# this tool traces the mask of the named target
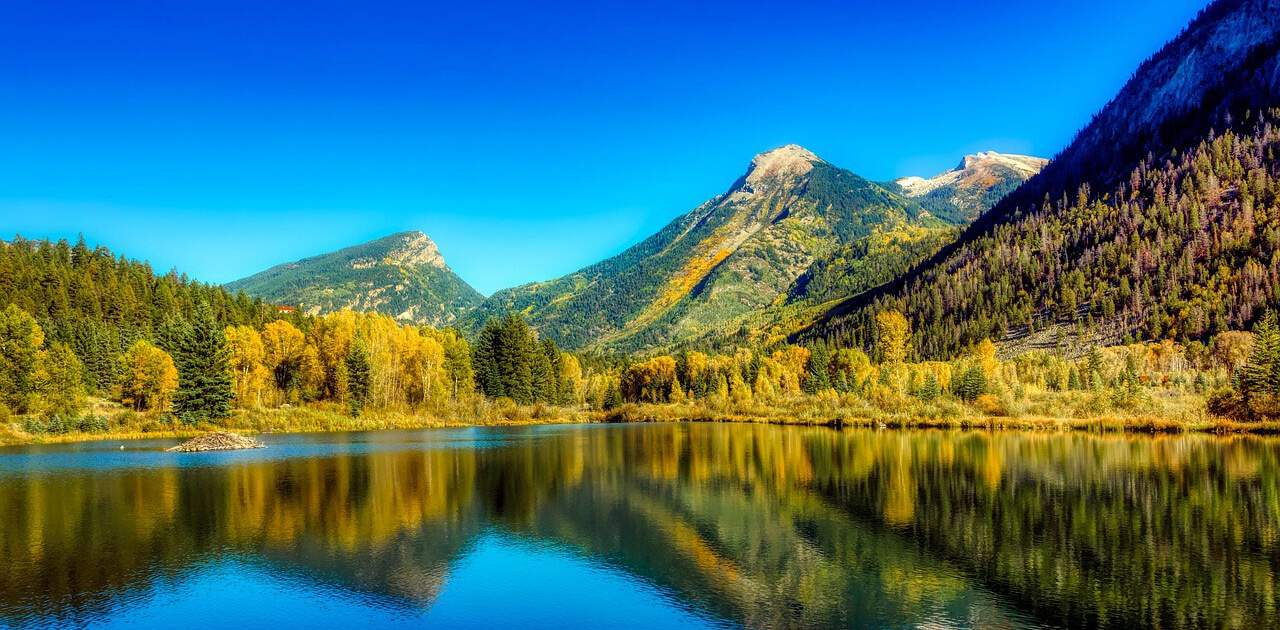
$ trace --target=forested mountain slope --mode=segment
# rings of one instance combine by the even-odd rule
[[[741,315],[766,307],[782,294],[817,258],[884,225],[922,222],[941,226],[938,220],[922,217],[919,205],[880,185],[833,166],[799,146],[790,145],[755,156],[749,170],[729,190],[676,219],[656,234],[616,256],[559,279],[499,291],[471,318],[475,325],[496,314],[511,311],[524,313],[541,332],[568,346],[632,350],[663,346],[704,332]]]
[[[344,308],[387,314],[402,320],[441,326],[452,324],[464,313],[478,305],[483,297],[448,267],[434,242],[421,232],[412,231],[392,235],[359,245],[281,265],[226,285],[230,291],[241,291],[280,304],[295,306],[312,315],[340,310]]]
[[[950,197],[933,200],[931,211],[893,184],[878,184],[834,166],[801,147],[790,145],[755,156],[746,174],[725,192],[677,219],[651,237],[615,257],[554,280],[520,286],[493,294],[469,319],[473,328],[491,317],[509,311],[523,313],[540,332],[569,347],[627,351],[667,349],[684,345],[711,346],[738,343],[781,326],[793,328],[808,320],[815,304],[865,289],[895,277],[956,236],[955,221],[963,221],[967,210],[954,206]],[[986,185],[1008,186],[1004,173]]]
[[[979,218],[960,239],[902,278],[844,301],[799,337],[826,337],[850,344],[868,344],[874,313],[887,309],[901,310],[916,327],[916,349],[926,357],[950,355],[986,337],[1003,338],[1006,344],[1052,345],[1074,339],[1082,345],[1127,337],[1191,339],[1246,325],[1277,298],[1276,245],[1276,141],[1274,105],[1280,104],[1280,0],[1223,0],[1210,5],[1181,34],[1140,67],[1123,89],[1046,168]]]
[[[174,272],[158,274],[147,264],[117,256],[103,246],[91,250],[82,240],[73,246],[65,242],[36,241],[17,238],[8,242],[0,241],[0,307],[13,304],[35,317],[47,339],[68,344],[83,363],[90,385],[111,382],[116,366],[115,357],[137,339],[155,339],[160,328],[173,319],[190,315],[201,302],[209,305],[220,323],[260,325],[279,316],[275,307],[241,294],[233,295],[220,287],[196,282]]]

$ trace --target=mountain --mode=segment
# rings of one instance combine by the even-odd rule
[[[918,200],[922,206],[939,217],[954,222],[969,222],[1042,169],[1049,160],[1030,156],[998,153],[993,151],[964,156],[958,167],[930,178],[914,176],[901,178],[894,181],[899,193]]]
[[[956,236],[953,222],[934,216],[892,184],[878,184],[831,164],[798,145],[787,145],[755,156],[745,174],[724,192],[671,222],[657,233],[619,255],[552,281],[533,283],[497,292],[467,319],[472,327],[506,311],[522,312],[540,332],[568,347],[626,351],[654,350],[690,343],[711,344],[738,334],[803,317],[803,309],[787,308],[792,302],[812,303],[854,285],[859,291],[894,277]]]
[[[1245,327],[1280,298],[1280,174],[1276,161],[1280,96],[1280,0],[1218,0],[1203,10],[1182,33],[1140,66],[1123,88],[1044,169],[979,217],[957,240],[897,280],[842,301],[795,338],[825,337],[847,344],[869,344],[874,313],[888,309],[902,310],[917,329],[916,350],[926,357],[951,355],[986,337],[1000,339],[1004,349],[1087,345],[1129,339],[1201,339],[1221,331]]]
[[[396,234],[355,246],[277,266],[226,285],[230,291],[241,291],[274,303],[295,306],[311,315],[348,308],[360,311],[373,311],[393,316],[398,319],[438,326],[451,325],[464,313],[481,303],[484,297],[451,271],[434,242],[420,231],[410,231]]]

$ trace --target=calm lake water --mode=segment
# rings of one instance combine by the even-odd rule
[[[176,441],[110,442],[0,450],[0,626],[263,627],[667,627],[1277,627],[1280,623],[1280,441],[1254,438],[1158,437],[846,430],[751,425],[659,424],[266,436],[267,450],[176,455],[162,450]]]

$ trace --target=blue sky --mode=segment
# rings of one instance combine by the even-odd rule
[[[458,273],[482,292],[559,275],[621,250],[731,184],[757,152],[795,141],[842,167],[877,180],[949,169],[964,153],[990,149],[1051,156],[1123,83],[1139,63],[1180,30],[1205,0],[1083,0],[1076,2],[685,2],[502,3],[189,1],[185,2],[9,0],[0,25],[0,237],[85,238],[209,282],[229,281],[282,262],[414,228],[430,234]]]

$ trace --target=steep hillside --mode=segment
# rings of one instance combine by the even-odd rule
[[[900,178],[894,182],[902,195],[918,200],[923,207],[939,217],[952,222],[970,222],[1043,168],[1048,160],[1042,158],[1012,154],[1004,154],[991,151],[965,156],[959,165],[953,169],[929,178],[915,176]]]
[[[348,308],[359,311],[373,311],[394,316],[399,319],[438,326],[449,325],[482,301],[483,297],[449,269],[434,242],[423,233],[414,231],[396,234],[363,244],[281,265],[226,285],[229,290],[240,291],[275,303],[296,306],[310,315]]]
[[[508,310],[524,313],[539,330],[567,346],[632,350],[661,347],[705,332],[739,316],[772,304],[814,261],[844,243],[871,233],[878,226],[919,221],[920,206],[884,187],[833,166],[799,146],[789,145],[755,156],[746,174],[725,192],[675,220],[659,232],[617,256],[557,279],[496,292],[472,318],[473,324]]]
[[[829,337],[848,344],[868,344],[873,314],[887,308],[902,310],[917,328],[916,349],[925,356],[949,355],[985,337],[1001,338],[1007,346],[1082,345],[1128,337],[1192,339],[1247,324],[1280,296],[1277,291],[1276,158],[1275,106],[1280,103],[1280,0],[1223,0],[1210,5],[1176,38],[1140,67],[1123,89],[1044,170],[979,218],[957,241],[902,278],[842,302],[799,337]]]
[[[834,166],[801,147],[789,145],[755,156],[746,174],[725,192],[677,219],[656,234],[619,255],[561,278],[497,292],[468,318],[472,326],[506,311],[523,312],[542,333],[569,347],[630,351],[668,348],[686,344],[711,345],[785,324],[792,328],[806,322],[814,304],[885,282],[929,255],[956,236],[954,224],[934,216],[891,184],[877,184]]]

